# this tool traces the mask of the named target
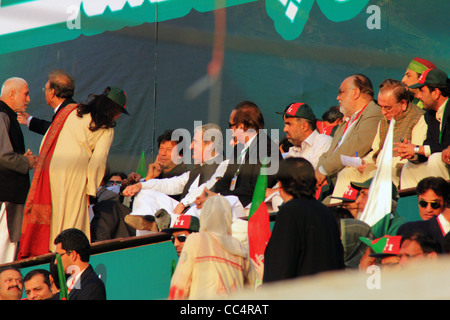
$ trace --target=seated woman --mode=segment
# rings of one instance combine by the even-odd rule
[[[169,299],[210,299],[225,298],[234,292],[242,290],[247,286],[254,287],[256,279],[256,273],[249,258],[248,253],[239,240],[231,236],[231,228],[232,216],[230,203],[223,196],[217,195],[209,198],[205,201],[200,218],[200,228],[198,233],[189,234],[181,252],[179,260],[171,281]]]

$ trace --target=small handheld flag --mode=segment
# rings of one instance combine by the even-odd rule
[[[67,285],[66,281],[65,274],[60,254],[56,254],[57,268],[58,272],[58,276],[60,288],[60,300],[69,300],[68,293]]]
[[[147,171],[146,164],[145,155],[144,151],[142,151],[139,164],[138,165],[138,169],[137,167],[136,173],[140,174],[142,177],[146,177],[147,175]]]
[[[261,174],[261,170],[266,166],[263,165],[258,176],[253,196],[248,219],[248,229],[249,251],[250,258],[256,262],[259,260],[263,261],[264,252],[271,235],[268,209],[264,201],[267,187],[267,175]]]

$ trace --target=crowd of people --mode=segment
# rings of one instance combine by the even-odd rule
[[[72,101],[75,85],[72,76],[60,70],[52,71],[44,88],[47,104],[55,110],[55,116],[51,122],[32,117],[25,112],[29,99],[27,82],[19,78],[7,79],[3,85],[0,100],[0,202],[1,206],[0,257],[3,263],[24,259],[51,252],[58,253],[66,273],[74,264],[80,272],[63,278],[69,290],[69,299],[106,299],[106,289],[89,264],[90,244],[97,241],[165,232],[170,234],[179,258],[170,285],[169,299],[202,299],[225,297],[244,288],[256,288],[260,285],[335,270],[364,270],[372,264],[387,270],[424,258],[436,258],[449,252],[448,232],[450,228],[449,170],[450,158],[450,118],[446,109],[450,87],[450,81],[446,73],[427,60],[415,57],[407,66],[403,80],[385,79],[378,87],[377,98],[370,78],[362,74],[353,74],[344,79],[338,89],[338,106],[332,106],[319,120],[306,102],[291,103],[277,113],[284,126],[285,137],[277,143],[267,134],[262,111],[253,101],[242,101],[231,110],[229,119],[230,141],[225,141],[217,124],[209,123],[195,128],[192,141],[186,141],[171,128],[158,137],[158,154],[144,176],[137,173],[110,172],[107,163],[115,122],[125,110],[127,95],[119,88],[107,87],[103,93],[91,96],[86,104]],[[369,191],[380,163],[380,155],[391,124],[393,124],[392,187],[392,208],[385,231],[381,233],[359,219],[367,204]],[[55,299],[60,297],[60,283],[52,260],[50,271],[36,270],[22,277],[18,269],[7,267],[0,271],[0,299],[22,297],[22,280],[27,299]],[[262,174],[267,178],[265,205],[275,221],[265,251],[257,256],[249,256],[248,218],[257,185]],[[409,221],[398,213],[399,191],[413,188],[417,192],[420,221]],[[43,136],[38,157],[26,150],[20,124]],[[192,151],[192,163],[187,163],[185,145]],[[29,170],[35,170],[30,185]]]

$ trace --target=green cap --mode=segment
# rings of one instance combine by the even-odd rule
[[[367,245],[373,249],[374,253],[369,256],[375,256],[398,255],[400,250],[401,236],[394,236],[386,235],[374,240],[369,239],[365,237],[360,237],[360,240]]]
[[[409,88],[420,88],[427,85],[446,86],[447,84],[448,78],[447,74],[443,71],[439,69],[427,69],[427,70],[423,72],[419,78],[417,83],[413,85],[409,86]]]
[[[121,89],[116,87],[108,87],[105,89],[105,93],[107,97],[117,103],[122,109],[122,113],[129,115],[129,114],[125,109],[127,99],[126,96],[125,92]]]
[[[425,70],[433,68],[436,68],[436,66],[431,62],[427,60],[421,58],[415,57],[410,63],[407,68],[419,74],[422,74]]]
[[[291,104],[287,106],[284,112],[275,112],[278,114],[291,117],[302,118],[307,119],[312,121],[316,121],[316,118],[311,108],[305,103],[291,103]]]
[[[351,187],[359,191],[362,189],[369,189],[372,182],[373,178],[371,178],[363,182],[353,182],[355,181],[350,182]],[[392,198],[393,200],[397,200],[399,197],[399,195],[397,189],[393,183],[392,184]]]

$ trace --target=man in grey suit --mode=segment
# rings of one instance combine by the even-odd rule
[[[0,99],[0,263],[12,262],[15,258],[18,240],[20,240],[24,206],[30,185],[29,174],[29,170],[32,169],[36,162],[36,157],[32,154],[30,150],[25,150],[24,138],[19,124],[17,120],[17,114],[25,111],[30,100],[28,85],[24,79],[14,77],[7,80],[3,83]]]
[[[373,140],[377,131],[378,124],[382,117],[381,108],[373,101],[374,93],[372,84],[369,78],[361,74],[355,74],[346,78],[341,84],[339,89],[337,98],[341,111],[347,119],[339,127],[336,131],[329,149],[320,157],[317,168],[315,172],[318,186],[322,186],[327,181],[331,186],[336,180],[338,173],[345,167],[341,160],[341,155],[363,157],[370,152]]]

